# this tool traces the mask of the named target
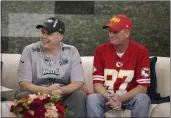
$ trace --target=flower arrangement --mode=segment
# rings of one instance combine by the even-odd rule
[[[51,95],[43,93],[40,93],[36,94],[29,94],[29,95],[22,98],[18,100],[15,100],[13,105],[11,106],[10,111],[14,114],[19,117],[28,117],[26,118],[34,117],[38,118],[43,117],[65,117],[65,116],[68,111],[60,102],[60,100],[61,96],[57,95],[59,96],[55,95],[57,94]]]

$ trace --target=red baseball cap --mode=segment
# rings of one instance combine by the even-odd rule
[[[132,30],[132,23],[131,19],[124,15],[117,15],[113,17],[112,18],[109,23],[104,26],[103,25],[103,29],[110,28],[114,31],[119,31],[123,29],[127,29]]]

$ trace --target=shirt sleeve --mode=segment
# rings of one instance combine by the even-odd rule
[[[72,56],[71,69],[70,76],[71,82],[79,81],[84,82],[84,75],[83,68],[80,55],[79,54],[78,50],[74,47],[72,50]]]
[[[135,72],[136,81],[139,85],[148,86],[150,86],[150,64],[149,53],[147,49],[146,48],[142,51],[141,51],[140,55],[139,55],[136,67],[136,72],[135,70],[136,74]]]
[[[18,67],[18,76],[19,82],[22,81],[27,81],[32,82],[32,73],[31,60],[31,56],[29,52],[29,48],[30,47],[26,46],[23,51],[21,55]]]
[[[100,52],[103,52],[98,49],[100,48],[97,48],[94,55],[93,70],[93,84],[97,83],[101,83],[104,84],[104,66],[102,57],[102,53]]]

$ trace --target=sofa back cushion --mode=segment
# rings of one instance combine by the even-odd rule
[[[3,66],[2,71],[2,85],[4,86],[15,90],[19,88],[17,81],[18,76],[17,75],[17,69],[21,54],[4,54],[3,52],[2,57]],[[160,93],[161,97],[164,97],[170,95],[170,57],[157,57],[157,61],[155,71],[156,69],[157,85],[157,92]],[[81,57],[84,70],[84,74],[85,82],[84,86],[87,92],[90,92],[88,93],[94,92],[93,89],[92,78],[93,60],[94,60],[93,56],[84,56],[86,57]]]
[[[171,96],[170,95],[170,57],[157,57],[157,61],[155,70],[156,70],[157,86],[157,92],[160,93],[161,97]]]
[[[18,78],[17,73],[18,75],[17,71],[18,65],[20,58],[21,55],[19,54],[4,54],[3,52],[2,57],[3,66],[2,69],[2,86],[4,86],[15,90],[19,88],[17,79]]]
[[[94,92],[93,88],[92,77],[92,73],[93,65],[94,57],[92,56],[87,56],[85,57],[81,57],[84,71],[84,77],[85,81],[84,88],[87,90],[85,91],[89,93]]]

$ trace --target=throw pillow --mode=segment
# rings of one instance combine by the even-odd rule
[[[152,101],[160,97],[160,94],[157,93],[157,81],[156,77],[155,66],[157,61],[157,57],[153,56],[155,57],[150,57],[150,72],[151,82],[150,80],[151,84],[149,88],[148,86],[147,93],[149,96],[151,100]]]

